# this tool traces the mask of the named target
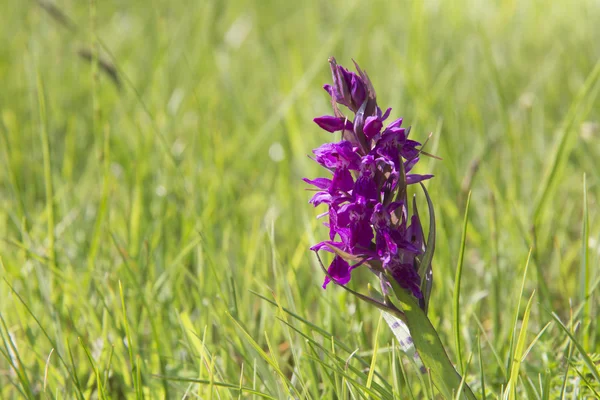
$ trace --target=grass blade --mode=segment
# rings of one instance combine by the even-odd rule
[[[481,398],[482,400],[486,400],[487,398],[485,380],[484,368],[484,364],[482,355],[481,346],[480,335],[478,335],[477,338],[478,353],[479,359],[480,374],[481,386]]]
[[[370,388],[373,381],[373,377],[374,375],[375,369],[379,346],[378,340],[381,327],[382,316],[380,316],[375,333],[373,344],[374,342],[373,354],[370,367],[366,385],[367,388]]]
[[[516,391],[519,376],[519,372],[525,349],[525,342],[527,334],[527,331],[532,303],[535,292],[531,296],[526,307],[523,318],[521,328],[512,360],[510,376],[507,386],[506,392],[508,395],[509,400],[513,400],[517,398],[517,389]]]
[[[47,127],[47,120],[45,96],[44,89],[39,71],[38,70],[36,75],[37,81],[37,89],[39,110],[40,126],[40,136],[42,144],[44,179],[46,194],[47,233],[48,245],[48,254],[51,270],[56,269],[55,227],[54,191],[52,176],[51,154],[50,149],[50,142]]]
[[[460,321],[460,289],[462,274],[464,255],[466,244],[466,239],[468,224],[468,214],[471,195],[469,191],[466,204],[463,223],[463,227],[459,252],[459,257],[457,262],[453,298],[453,314],[454,330],[456,350],[459,365],[461,373],[464,374],[465,370],[464,362],[462,357],[462,353]]]
[[[552,312],[552,316],[559,326],[568,336],[571,342],[576,348],[580,353],[584,363],[588,367],[597,383],[600,382],[600,373],[592,360],[588,354],[583,346],[577,340],[573,334],[562,322],[556,313]]]
[[[510,365],[512,364],[514,357],[514,344],[517,326],[519,315],[520,306],[524,291],[526,278],[531,257],[532,251],[530,248],[523,274],[521,286],[517,303],[513,324],[512,328],[510,332],[509,357],[506,370],[509,371],[511,370]]]
[[[133,350],[133,344],[129,326],[126,307],[124,294],[123,287],[119,280],[119,291],[122,309],[121,310],[122,312],[123,324],[127,341],[127,349],[129,358],[131,378],[134,386],[134,389],[137,394],[140,383],[137,378],[136,367],[136,363],[134,359]]]
[[[91,354],[81,338],[78,338],[79,342],[83,349],[90,363],[93,372],[96,379],[96,383],[98,392],[98,397],[101,399],[105,399],[106,397],[100,373],[97,367]]]
[[[217,387],[221,387],[233,390],[242,390],[246,394],[251,394],[254,396],[258,396],[265,399],[276,400],[277,398],[265,393],[263,393],[250,387],[245,386],[241,386],[238,384],[223,382],[208,380],[192,378],[174,377],[170,376],[152,375],[158,378],[165,379],[169,381],[180,382],[186,382],[199,384],[206,385],[212,385]]]
[[[583,210],[581,255],[580,278],[579,288],[580,290],[580,300],[583,304],[583,322],[585,326],[592,323],[592,302],[589,297],[591,294],[590,289],[591,281],[592,281],[589,258],[589,218],[586,176],[584,173],[583,178]],[[583,346],[589,349],[591,329],[583,329]]]

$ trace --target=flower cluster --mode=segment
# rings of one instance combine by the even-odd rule
[[[417,272],[415,258],[424,251],[423,234],[420,222],[416,213],[409,217],[406,190],[406,186],[428,179],[433,175],[419,175],[410,173],[419,159],[421,143],[408,139],[410,128],[403,128],[401,117],[385,125],[391,111],[389,107],[385,112],[377,105],[375,92],[366,73],[355,63],[357,74],[337,65],[335,59],[329,58],[334,84],[323,86],[332,98],[333,115],[318,117],[313,120],[323,129],[332,133],[341,132],[341,141],[325,144],[314,150],[314,159],[333,174],[330,178],[304,179],[308,183],[316,187],[317,191],[310,201],[315,207],[321,204],[328,205],[328,212],[321,216],[328,216],[329,240],[317,244],[310,249],[316,251],[323,250],[335,252],[323,285],[324,289],[330,281],[330,275],[338,284],[346,284],[351,278],[351,270],[364,264],[375,271],[387,270],[401,286],[411,291],[416,298],[423,298],[420,288],[420,278]],[[346,106],[353,115],[352,119],[343,115],[337,105]]]

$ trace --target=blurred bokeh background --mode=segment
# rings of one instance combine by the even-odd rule
[[[0,398],[18,393],[61,397],[120,396],[180,397],[187,391],[201,397],[213,393],[238,396],[233,390],[163,378],[190,378],[242,384],[279,398],[287,393],[277,367],[314,397],[340,395],[314,357],[304,338],[277,319],[291,317],[251,292],[257,292],[330,333],[369,360],[375,339],[384,347],[393,343],[387,330],[374,339],[379,313],[334,286],[321,290],[323,274],[307,247],[327,237],[300,178],[324,173],[307,156],[315,146],[335,139],[312,123],[312,118],[331,112],[323,84],[330,81],[328,56],[349,67],[353,58],[369,73],[382,107],[393,107],[392,118],[403,117],[415,140],[424,141],[432,133],[426,149],[444,160],[422,159],[418,172],[436,174],[427,186],[435,204],[438,230],[434,286],[430,316],[452,353],[452,291],[467,194],[472,191],[461,298],[462,329],[467,356],[481,343],[483,364],[472,360],[469,379],[478,391],[481,370],[489,377],[487,390],[499,390],[506,377],[504,365],[520,296],[519,288],[530,249],[531,257],[526,277],[525,298],[536,288],[530,340],[550,321],[550,310],[568,319],[585,299],[589,305],[580,310],[589,353],[595,353],[598,340],[593,313],[599,299],[593,293],[600,251],[598,215],[600,136],[600,3],[596,1],[327,1],[220,0],[144,1],[4,0],[0,6],[0,291],[1,338]],[[524,362],[523,398],[534,398],[526,384],[547,370],[564,371],[565,361],[554,353],[567,349],[561,330],[549,328]],[[397,375],[387,354],[377,361],[383,378]],[[359,269],[351,287],[362,291],[369,275]],[[294,318],[294,325],[308,336],[316,333]],[[584,208],[584,173],[588,208]]]

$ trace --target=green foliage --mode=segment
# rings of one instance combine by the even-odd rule
[[[425,314],[420,308],[412,296],[398,285],[395,281],[392,281],[393,288],[396,295],[407,318],[407,324],[411,332],[420,356],[428,370],[436,387],[446,399],[458,398],[475,399],[474,395],[469,388],[464,386],[461,377],[456,371],[453,366],[436,331]]]
[[[370,75],[382,104],[390,104],[420,142],[434,132],[426,150],[444,159],[423,158],[415,172],[436,174],[426,185],[436,210],[436,251],[431,264],[434,277],[427,315],[452,361],[477,397],[530,399],[593,398],[598,392],[599,331],[597,321],[600,249],[599,195],[600,81],[600,8],[595,0],[511,1],[290,2],[269,0],[143,1],[6,0],[0,8],[0,279],[0,398],[354,398],[415,399],[440,397],[434,376],[421,374],[397,346],[392,332],[379,322],[381,312],[336,286],[321,290],[323,273],[307,246],[327,237],[300,178],[319,174],[305,154],[329,138],[311,120],[331,109],[321,85],[330,79],[328,55],[347,65],[353,57]],[[420,188],[414,188],[425,221],[428,206]],[[358,267],[355,279],[374,279]],[[520,288],[530,250],[529,272]],[[468,220],[462,218],[470,192]],[[454,268],[463,250],[460,275]]]

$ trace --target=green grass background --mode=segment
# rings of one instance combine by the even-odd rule
[[[431,397],[430,389],[392,345],[394,337],[384,324],[376,336],[380,313],[334,286],[321,290],[323,275],[308,247],[327,236],[300,178],[324,174],[306,155],[331,137],[311,121],[331,108],[321,84],[331,81],[327,58],[333,54],[343,66],[355,59],[371,75],[381,107],[393,107],[393,117],[402,117],[420,142],[433,132],[427,149],[444,160],[422,159],[418,172],[436,174],[427,186],[435,205],[438,226],[430,316],[453,360],[457,361],[452,301],[467,193],[472,190],[460,290],[459,329],[468,382],[479,397],[498,398],[516,394],[506,388],[509,380],[519,399],[593,398],[600,382],[550,313],[556,312],[594,363],[599,343],[596,315],[600,230],[598,215],[600,152],[600,4],[596,1],[330,1],[220,0],[142,1],[7,0],[0,5],[0,398],[259,398],[363,398],[373,396],[405,399]],[[101,66],[80,56],[82,50],[96,54],[118,72],[120,89]],[[357,269],[351,287],[364,292],[370,274]],[[550,322],[527,355],[514,344],[522,331],[526,349]],[[378,346],[374,382],[366,381],[376,342]],[[535,290],[529,322],[520,323],[528,299]],[[57,10],[70,19],[61,23]]]

